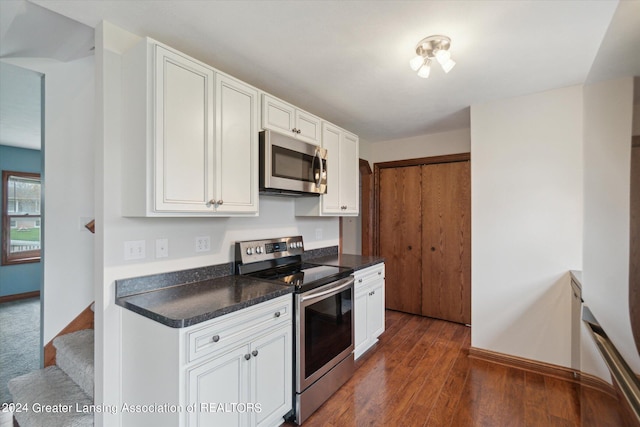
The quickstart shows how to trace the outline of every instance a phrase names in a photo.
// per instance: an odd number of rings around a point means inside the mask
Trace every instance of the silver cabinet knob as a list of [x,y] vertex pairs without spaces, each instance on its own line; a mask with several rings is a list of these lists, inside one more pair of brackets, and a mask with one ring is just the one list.
[[251,358],[251,354],[245,354],[244,357],[247,361],[248,360]]
[[381,275],[383,273],[379,272],[378,271],[378,275]]
[[258,350],[254,350],[252,353],[252,354],[255,358],[258,354]]
[[224,203],[222,199],[221,199],[217,201],[218,206],[219,205],[223,205],[223,203]]
[[212,342],[216,343],[216,341],[217,343],[220,339],[219,335],[216,335],[212,337]]
[[281,314],[279,311],[274,314],[276,318],[280,317],[281,315]]
[[362,279],[359,279],[358,282],[361,283],[362,283]]

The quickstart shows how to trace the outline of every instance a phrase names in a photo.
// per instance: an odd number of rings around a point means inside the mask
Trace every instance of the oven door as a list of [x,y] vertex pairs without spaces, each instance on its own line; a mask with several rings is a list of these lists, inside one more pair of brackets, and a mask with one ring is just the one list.
[[260,135],[260,190],[264,192],[299,193],[322,194],[326,193],[327,183],[327,150],[312,144],[297,140],[288,136],[269,131],[262,131]]
[[316,381],[354,350],[354,332],[353,301],[354,277],[350,276],[327,285],[296,295],[296,392],[300,393]]

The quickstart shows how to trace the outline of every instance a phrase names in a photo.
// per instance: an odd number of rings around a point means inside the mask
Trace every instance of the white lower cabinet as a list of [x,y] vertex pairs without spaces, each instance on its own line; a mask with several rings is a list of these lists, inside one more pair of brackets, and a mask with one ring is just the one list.
[[171,328],[125,309],[122,312],[123,327],[122,356],[122,404],[131,410],[122,412],[122,425],[140,427],[148,426],[187,427],[223,426],[227,427],[269,427],[282,425],[283,418],[292,408],[292,332],[292,295],[287,295],[183,329]]
[[187,376],[188,404],[199,409],[188,414],[189,418],[187,426],[192,427],[215,426],[272,426],[281,424],[283,415],[291,409],[292,396],[291,369],[291,351],[292,327],[287,325],[248,344],[234,349],[212,360],[188,370]]
[[355,282],[355,305],[354,309],[355,321],[355,346],[354,355],[356,359],[358,358],[378,341],[378,337],[383,333],[385,328],[384,305],[385,280],[384,273],[384,264],[379,264],[354,272]]

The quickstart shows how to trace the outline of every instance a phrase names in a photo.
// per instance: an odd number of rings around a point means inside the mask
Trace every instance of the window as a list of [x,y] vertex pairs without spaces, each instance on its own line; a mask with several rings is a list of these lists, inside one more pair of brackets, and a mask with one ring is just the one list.
[[40,174],[19,172],[2,171],[2,265],[35,262],[39,262],[41,254],[41,187]]

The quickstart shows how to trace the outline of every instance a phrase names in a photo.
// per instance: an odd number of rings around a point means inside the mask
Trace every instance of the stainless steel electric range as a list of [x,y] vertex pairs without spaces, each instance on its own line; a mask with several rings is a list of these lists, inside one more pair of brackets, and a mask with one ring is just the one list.
[[354,371],[354,287],[353,270],[349,268],[320,265],[301,261],[304,248],[302,236],[236,242],[236,273],[295,287],[294,361],[295,413],[295,422],[300,425],[339,388],[351,377]]

